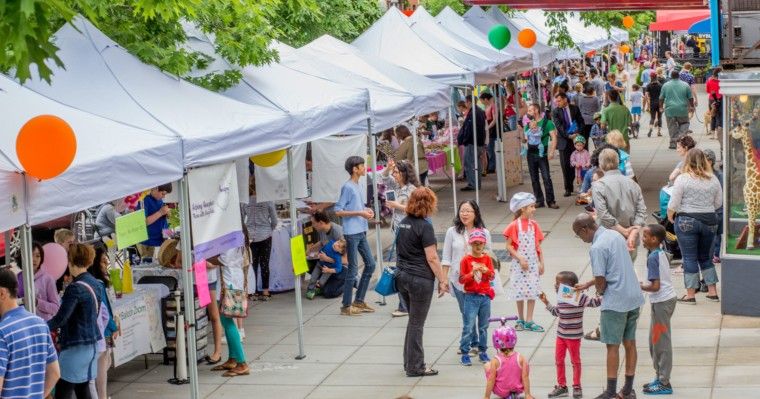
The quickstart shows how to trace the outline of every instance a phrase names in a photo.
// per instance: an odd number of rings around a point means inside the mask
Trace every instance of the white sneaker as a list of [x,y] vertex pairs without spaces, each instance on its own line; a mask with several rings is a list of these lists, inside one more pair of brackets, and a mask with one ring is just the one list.
[[408,316],[408,312],[404,312],[399,310],[396,310],[392,312],[392,316],[395,317],[401,317]]

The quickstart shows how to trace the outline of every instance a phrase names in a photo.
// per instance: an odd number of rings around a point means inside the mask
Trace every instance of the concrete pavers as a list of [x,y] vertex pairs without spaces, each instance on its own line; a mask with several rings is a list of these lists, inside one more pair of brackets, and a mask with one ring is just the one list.
[[[256,303],[245,322],[247,337],[245,347],[252,375],[230,379],[209,371],[210,366],[199,365],[202,397],[224,398],[253,397],[287,399],[394,398],[406,393],[416,399],[435,398],[452,399],[482,397],[484,382],[483,371],[475,358],[473,367],[461,367],[456,353],[461,332],[461,322],[456,301],[450,296],[434,298],[426,326],[424,340],[427,362],[440,371],[437,377],[408,378],[403,374],[402,359],[405,318],[391,318],[390,313],[397,306],[397,298],[388,296],[385,307],[373,304],[379,299],[375,293],[369,292],[366,299],[378,312],[357,317],[339,317],[340,299],[304,301],[306,360],[293,360],[298,351],[293,292],[274,296],[270,302]],[[720,315],[720,304],[707,302],[700,293],[697,306],[678,305],[672,321],[674,341],[673,399],[718,399],[760,396],[760,319]],[[569,225],[582,208],[574,205],[574,198],[561,198],[561,172],[555,159],[550,167],[560,210],[539,209],[536,217],[543,229],[549,233],[543,246],[547,269],[541,285],[546,293],[553,290],[553,275],[562,270],[574,270],[585,280],[591,277],[586,245],[575,238]],[[114,399],[144,397],[186,398],[190,395],[187,386],[177,387],[164,383],[172,375],[172,367],[159,365],[159,357],[151,356],[147,370],[141,357],[110,372],[109,390]],[[646,138],[648,117],[644,115],[641,139],[633,140],[631,158],[650,212],[658,207],[659,190],[677,161],[675,152],[667,149],[667,136]],[[541,306],[536,306],[536,320],[546,328],[546,333],[519,332],[518,351],[530,359],[533,394],[544,398],[555,383],[554,348],[557,321]],[[605,349],[600,343],[584,341],[582,345],[583,383],[586,398],[598,395],[605,383]],[[497,237],[512,219],[506,204],[494,202],[495,180],[487,176],[481,196],[483,216],[493,235]],[[648,350],[649,303],[643,307],[637,330],[638,363],[635,387],[642,397],[640,386],[654,377]],[[439,212],[434,219],[437,233],[443,233],[450,225],[454,209],[450,184],[442,177],[432,177],[432,185],[439,195]],[[515,314],[515,306],[501,297],[492,303],[493,315]],[[704,136],[702,126],[693,128],[699,147],[718,150],[718,142]],[[599,310],[589,308],[584,318],[586,331],[598,324]],[[640,249],[636,265],[639,276],[645,276],[645,251]],[[519,191],[532,191],[526,174],[525,184],[509,189],[509,194]],[[683,293],[683,279],[677,275],[672,278],[678,292]],[[507,284],[509,265],[504,261],[501,278]],[[382,231],[384,245],[390,245],[391,238],[388,229]],[[458,199],[474,198],[474,193],[457,192]],[[698,113],[702,116],[707,101],[702,96]],[[567,372],[570,379],[572,370],[568,358]],[[503,241],[495,245],[503,250]]]

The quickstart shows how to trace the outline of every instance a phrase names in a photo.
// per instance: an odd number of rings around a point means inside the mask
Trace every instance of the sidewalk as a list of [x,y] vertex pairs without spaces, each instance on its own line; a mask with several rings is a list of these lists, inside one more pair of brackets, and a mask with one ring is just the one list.
[[[357,317],[339,316],[340,299],[304,301],[306,360],[293,360],[298,351],[294,292],[274,296],[271,301],[255,305],[246,321],[246,350],[252,375],[230,379],[209,371],[210,366],[199,365],[202,397],[225,398],[249,397],[286,399],[393,398],[406,393],[416,399],[450,399],[483,397],[484,372],[477,363],[470,367],[462,367],[456,354],[461,330],[461,320],[454,297],[434,298],[426,324],[424,342],[427,362],[441,373],[436,377],[406,378],[403,371],[402,356],[406,318],[392,318],[390,314],[398,303],[396,297],[388,297],[386,306],[375,306],[378,312]],[[672,322],[674,342],[673,398],[684,399],[759,397],[760,385],[760,319],[722,316],[719,303],[709,303],[699,294],[697,306],[678,305]],[[588,245],[575,238],[570,226],[575,216],[583,210],[570,199],[559,196],[559,210],[539,209],[536,218],[548,236],[543,246],[547,269],[542,282],[544,292],[553,291],[553,275],[562,270],[576,271],[582,280],[590,279]],[[141,358],[110,371],[109,391],[114,398],[189,398],[189,387],[168,385],[165,381],[172,376],[173,367],[159,365],[159,357],[151,356],[147,370]],[[650,212],[656,210],[660,188],[677,161],[675,152],[668,149],[667,130],[663,129],[664,138],[646,138],[648,119],[645,115],[640,139],[632,141],[632,160]],[[546,328],[546,333],[519,332],[517,348],[530,362],[532,392],[537,397],[545,397],[555,383],[554,348],[557,321],[538,305],[535,320]],[[596,396],[606,384],[604,346],[596,342],[584,341],[582,345],[583,385],[587,398]],[[495,238],[495,249],[504,249],[501,232],[512,219],[506,204],[495,202],[495,179],[487,176],[480,197],[484,220]],[[648,348],[649,304],[642,309],[637,332],[639,354],[635,386],[641,398],[641,385],[652,380],[653,374]],[[433,177],[432,184],[439,196],[439,213],[434,219],[435,231],[441,235],[450,226],[454,210],[450,186],[443,177]],[[510,315],[516,313],[514,304],[498,297],[492,304],[492,315]],[[707,139],[701,126],[692,127],[700,147],[718,149],[718,141]],[[591,308],[585,315],[585,330],[598,325],[599,311]],[[645,277],[645,250],[639,249],[637,273]],[[555,159],[552,165],[552,177],[556,188],[560,183],[560,169]],[[526,184],[509,190],[509,195],[518,191],[532,191],[527,177]],[[675,275],[673,280],[678,292],[683,292],[683,279]],[[503,263],[502,280],[507,283],[509,264]],[[379,298],[373,291],[366,296],[369,304]],[[458,193],[458,200],[474,197],[474,193]],[[391,242],[388,229],[383,231],[385,244]],[[702,99],[698,113],[702,117],[706,101]],[[568,377],[572,371],[568,361]]]

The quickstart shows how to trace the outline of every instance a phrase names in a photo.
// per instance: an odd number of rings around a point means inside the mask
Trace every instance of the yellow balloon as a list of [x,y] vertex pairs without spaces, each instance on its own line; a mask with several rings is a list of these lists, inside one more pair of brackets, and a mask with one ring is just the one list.
[[269,153],[261,154],[250,157],[250,160],[256,165],[262,167],[270,167],[275,165],[282,160],[282,159],[286,154],[286,149],[281,149]]

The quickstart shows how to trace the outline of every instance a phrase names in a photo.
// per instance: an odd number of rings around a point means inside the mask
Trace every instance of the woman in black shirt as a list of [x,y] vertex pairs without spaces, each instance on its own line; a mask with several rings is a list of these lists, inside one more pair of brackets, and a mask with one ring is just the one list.
[[406,210],[407,216],[398,225],[397,249],[398,253],[396,287],[407,305],[409,314],[404,346],[404,368],[408,377],[430,376],[437,375],[437,371],[426,367],[424,360],[423,339],[424,326],[431,303],[435,281],[437,277],[439,297],[448,292],[448,280],[444,274],[437,253],[436,239],[433,227],[427,220],[436,210],[437,199],[433,191],[425,187],[420,187],[413,191],[408,201]]
[[662,119],[662,113],[660,109],[659,100],[660,92],[662,87],[662,83],[658,78],[656,72],[650,72],[651,80],[646,89],[646,100],[649,105],[650,118],[649,131],[646,137],[651,137],[652,132],[656,122],[657,130],[657,135],[661,137]]

